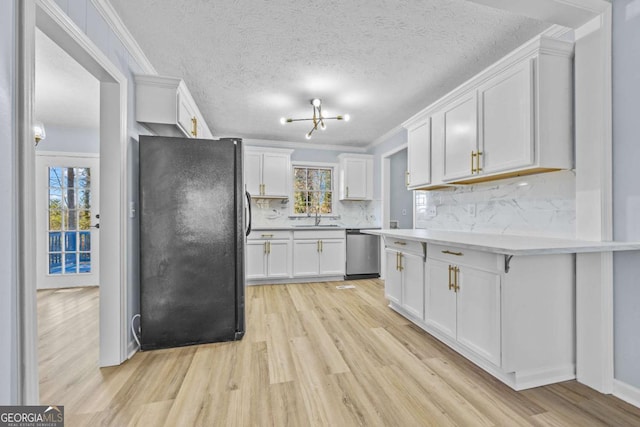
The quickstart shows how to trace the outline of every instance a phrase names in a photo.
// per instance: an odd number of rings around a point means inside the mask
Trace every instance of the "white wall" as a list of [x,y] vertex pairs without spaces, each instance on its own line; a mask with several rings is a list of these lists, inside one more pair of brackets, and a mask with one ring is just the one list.
[[83,128],[46,125],[46,139],[42,140],[36,148],[36,151],[83,153],[99,153],[100,149],[100,135],[99,128]]
[[[640,109],[640,0],[615,0],[613,4],[613,174],[614,187],[613,198],[614,240],[640,241],[640,138],[640,128],[637,123]],[[617,379],[640,389],[640,279],[637,274],[637,267],[640,263],[640,253],[636,252],[614,253],[614,375]]]
[[386,153],[393,150],[407,142],[407,134],[406,129],[400,128],[394,133],[388,136],[384,141],[370,149],[369,153],[374,155],[374,200],[380,200],[382,191],[381,188],[381,156]]
[[3,201],[0,208],[0,405],[14,404],[18,401],[17,378],[18,369],[16,332],[17,328],[17,289],[16,264],[17,244],[15,231],[16,209],[16,171],[17,158],[15,150],[16,126],[14,113],[15,89],[15,78],[14,67],[16,63],[15,51],[16,33],[15,22],[16,0],[5,0],[0,3],[0,183],[0,196]]
[[413,191],[407,190],[406,185],[407,157],[408,149],[403,149],[390,157],[390,169],[389,173],[390,181],[390,221],[397,220],[399,228],[404,229],[409,229],[413,228]]

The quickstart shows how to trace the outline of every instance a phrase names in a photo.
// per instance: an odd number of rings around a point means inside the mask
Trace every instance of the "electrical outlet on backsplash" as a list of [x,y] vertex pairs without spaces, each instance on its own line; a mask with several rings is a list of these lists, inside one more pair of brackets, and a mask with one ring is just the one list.
[[[441,191],[415,191],[416,228],[443,230],[542,236],[564,238],[575,238],[576,211],[575,206],[575,171],[559,171],[489,182],[460,186]],[[433,217],[433,206],[437,214]],[[473,208],[475,212],[468,211]]]
[[[342,202],[339,201],[335,203],[336,213],[322,217],[322,224],[333,224],[350,228],[380,227],[381,205],[379,201],[352,201]],[[309,217],[305,216],[299,217],[295,217],[291,216],[291,209],[288,202],[277,199],[252,199],[252,219],[254,227],[282,227],[305,224],[312,225],[314,221],[313,215]]]

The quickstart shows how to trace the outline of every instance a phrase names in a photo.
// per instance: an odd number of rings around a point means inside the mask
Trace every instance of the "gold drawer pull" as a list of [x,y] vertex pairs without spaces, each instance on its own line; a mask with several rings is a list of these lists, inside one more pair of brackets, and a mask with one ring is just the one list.
[[406,242],[396,241],[395,240],[394,244],[404,246],[406,246]]
[[440,251],[444,254],[446,254],[458,256],[463,256],[463,253],[461,252],[454,252],[447,250],[442,250],[444,251]]
[[262,234],[261,237],[264,238],[271,238],[275,236],[272,234]]

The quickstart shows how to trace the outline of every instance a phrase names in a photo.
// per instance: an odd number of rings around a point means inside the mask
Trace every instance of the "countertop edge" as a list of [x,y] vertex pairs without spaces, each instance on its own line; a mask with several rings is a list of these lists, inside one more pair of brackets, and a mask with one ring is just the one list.
[[[404,230],[400,232],[388,229],[380,230],[365,230],[361,232],[369,234],[443,245],[450,245],[462,248],[498,254],[518,256],[529,255],[570,254],[640,250],[640,242],[590,241],[551,238],[545,237],[534,237],[540,241],[548,240],[550,246],[534,245],[527,247],[518,247],[498,244],[492,245],[485,243],[476,243],[459,240],[463,235],[465,239],[485,239],[492,235],[457,231],[453,232],[450,238],[437,237],[428,235],[429,231],[425,230]],[[508,235],[496,234],[495,237],[502,239],[511,239],[516,240],[529,238],[529,236]],[[445,231],[438,231],[438,233],[448,233]]]

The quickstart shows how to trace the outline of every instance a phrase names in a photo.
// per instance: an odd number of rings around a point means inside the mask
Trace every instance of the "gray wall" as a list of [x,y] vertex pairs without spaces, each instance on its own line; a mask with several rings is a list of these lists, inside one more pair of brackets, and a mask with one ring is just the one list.
[[407,190],[405,183],[405,174],[407,170],[407,149],[403,149],[390,157],[390,220],[397,220],[400,229],[408,229],[413,228],[413,191]]
[[397,148],[398,147],[407,142],[407,136],[406,129],[400,128],[394,133],[390,135],[382,142],[371,149],[368,154],[374,154],[374,193],[373,195],[375,200],[381,200],[381,161],[382,155]]
[[[640,112],[640,2],[636,0],[614,0],[613,6],[613,179],[614,239],[640,241],[640,139],[640,128],[637,123]],[[637,274],[637,267],[640,263],[640,253],[636,252],[614,253],[614,375],[616,379],[636,387],[640,388],[640,278]]]
[[17,217],[16,208],[16,170],[14,101],[16,97],[14,80],[15,50],[15,33],[14,16],[16,5],[16,0],[5,0],[0,2],[0,183],[0,196],[2,201],[0,209],[0,405],[17,403],[17,379],[16,374],[18,370],[17,345],[15,333],[17,326],[16,312],[17,302],[16,256],[17,251],[14,221]]
[[99,128],[82,128],[46,125],[45,123],[46,138],[40,142],[36,148],[36,151],[66,152],[79,153],[99,153],[100,149],[100,141]]

